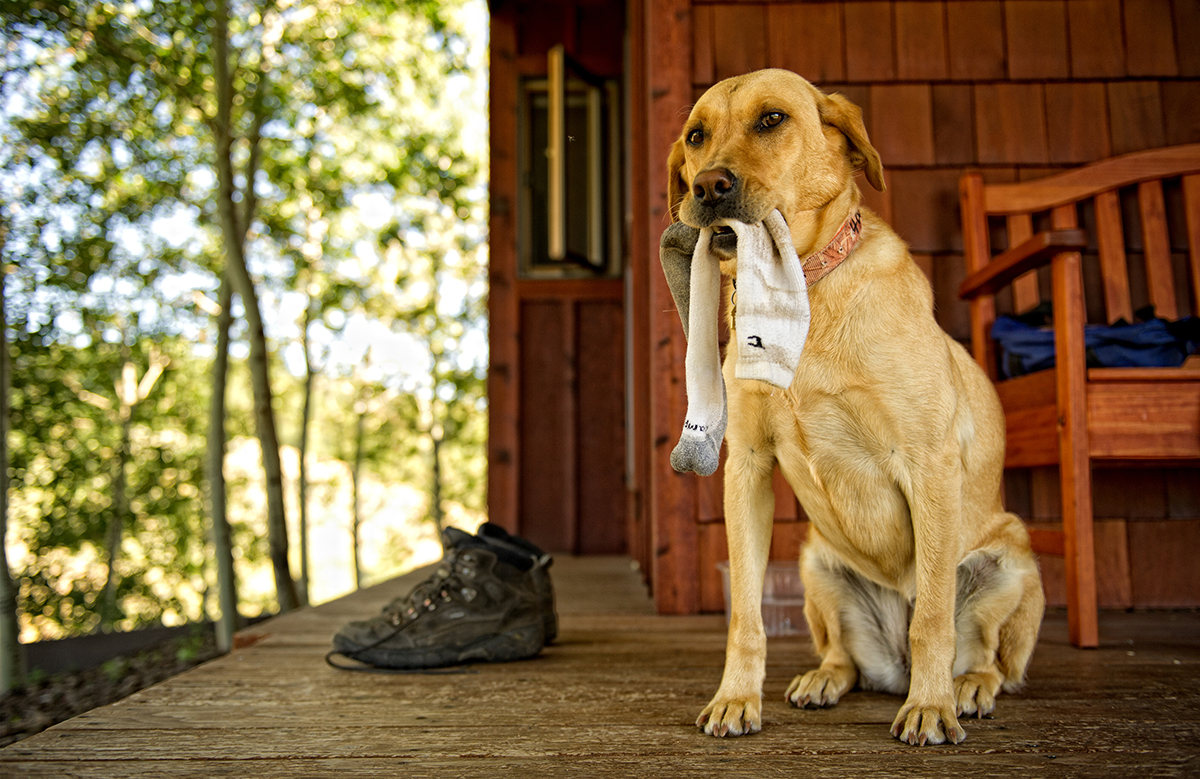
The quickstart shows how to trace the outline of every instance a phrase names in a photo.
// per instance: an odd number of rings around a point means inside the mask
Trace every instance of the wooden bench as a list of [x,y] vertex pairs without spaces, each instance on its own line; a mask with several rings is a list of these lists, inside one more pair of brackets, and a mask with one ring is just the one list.
[[[1200,464],[1200,371],[1194,359],[1177,368],[1088,368],[1085,360],[1084,326],[1088,319],[1084,269],[1099,267],[1097,295],[1103,296],[1101,325],[1134,320],[1134,311],[1149,302],[1160,317],[1171,321],[1196,312],[1200,291],[1200,143],[1123,155],[1031,182],[987,184],[979,172],[966,173],[959,181],[967,274],[959,295],[969,301],[974,356],[996,383],[1006,417],[1008,440],[1006,468],[1025,468],[1058,465],[1061,485],[1063,531],[1030,532],[1035,552],[1064,555],[1070,641],[1080,647],[1099,645],[1093,533],[1092,470],[1094,461],[1115,467],[1171,463]],[[1048,265],[1057,367],[1012,379],[998,380],[997,348],[990,333],[1000,307],[1022,314],[1042,301],[1038,268]],[[1004,243],[1005,251],[992,255],[992,243]]]

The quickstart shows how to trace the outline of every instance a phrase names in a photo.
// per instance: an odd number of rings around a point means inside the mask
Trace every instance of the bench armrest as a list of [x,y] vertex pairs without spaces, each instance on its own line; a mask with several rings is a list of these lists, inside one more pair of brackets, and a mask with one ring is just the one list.
[[983,294],[994,294],[1019,276],[1049,262],[1055,255],[1067,251],[1080,251],[1086,247],[1086,236],[1084,231],[1079,229],[1057,229],[1040,232],[1017,246],[994,257],[987,265],[971,274],[960,284],[959,297],[969,300]]

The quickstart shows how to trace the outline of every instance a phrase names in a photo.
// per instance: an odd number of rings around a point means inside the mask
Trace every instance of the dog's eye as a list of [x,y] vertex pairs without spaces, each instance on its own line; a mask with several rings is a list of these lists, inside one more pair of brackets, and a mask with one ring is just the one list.
[[694,147],[701,145],[704,140],[704,132],[700,129],[695,129],[688,133],[687,138],[687,143]]
[[778,125],[785,119],[785,115],[780,112],[767,112],[760,118],[759,127],[764,130]]

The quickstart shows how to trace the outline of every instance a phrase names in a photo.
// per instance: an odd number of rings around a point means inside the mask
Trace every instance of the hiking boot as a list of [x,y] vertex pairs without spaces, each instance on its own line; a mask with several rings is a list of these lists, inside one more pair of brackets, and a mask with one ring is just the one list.
[[534,544],[523,538],[510,534],[501,526],[488,522],[478,528],[477,537],[492,545],[528,554],[536,561],[532,575],[537,592],[544,623],[545,643],[550,644],[556,639],[558,631],[553,588],[548,571],[554,560]]
[[[556,639],[558,631],[553,588],[548,571],[554,560],[539,547],[522,537],[510,534],[501,526],[488,522],[479,527],[475,536],[453,527],[443,529],[442,538],[443,546],[447,553],[466,546],[477,546],[480,541],[505,555],[511,554],[522,558],[527,557],[535,561],[531,573],[539,598],[539,607],[543,615],[545,643],[550,644]],[[398,605],[412,595],[396,599],[383,608],[384,613],[404,608]]]
[[381,668],[414,669],[440,667],[474,661],[506,661],[535,656],[545,643],[545,618],[542,612],[543,590],[539,589],[538,578],[548,580],[545,568],[549,559],[535,560],[531,554],[514,552],[508,540],[502,545],[449,528],[444,537],[447,553],[431,578],[417,586],[408,596],[391,601],[380,616],[366,621],[350,622],[333,639],[335,651],[349,658]]

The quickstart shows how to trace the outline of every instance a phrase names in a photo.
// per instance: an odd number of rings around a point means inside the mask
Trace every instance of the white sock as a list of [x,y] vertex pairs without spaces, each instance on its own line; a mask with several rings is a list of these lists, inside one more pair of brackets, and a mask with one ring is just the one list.
[[778,210],[773,210],[761,224],[747,225],[735,222],[731,225],[738,236],[737,248],[738,260],[737,293],[734,329],[738,340],[738,358],[734,375],[740,379],[759,379],[784,389],[791,386],[808,333],[811,319],[805,276],[792,242],[787,224]]
[[[791,386],[809,330],[811,318],[805,276],[782,215],[774,209],[761,224],[729,223],[737,234],[738,274],[734,329],[739,342],[735,377],[765,381],[784,389]],[[726,394],[720,363],[718,336],[720,296],[720,264],[710,251],[712,228],[701,229],[690,264],[686,335],[688,344],[685,366],[688,410],[681,438],[671,455],[671,466],[678,472],[692,471],[704,477],[716,471],[727,421]],[[680,257],[664,258],[664,267],[675,291],[683,265]]]

